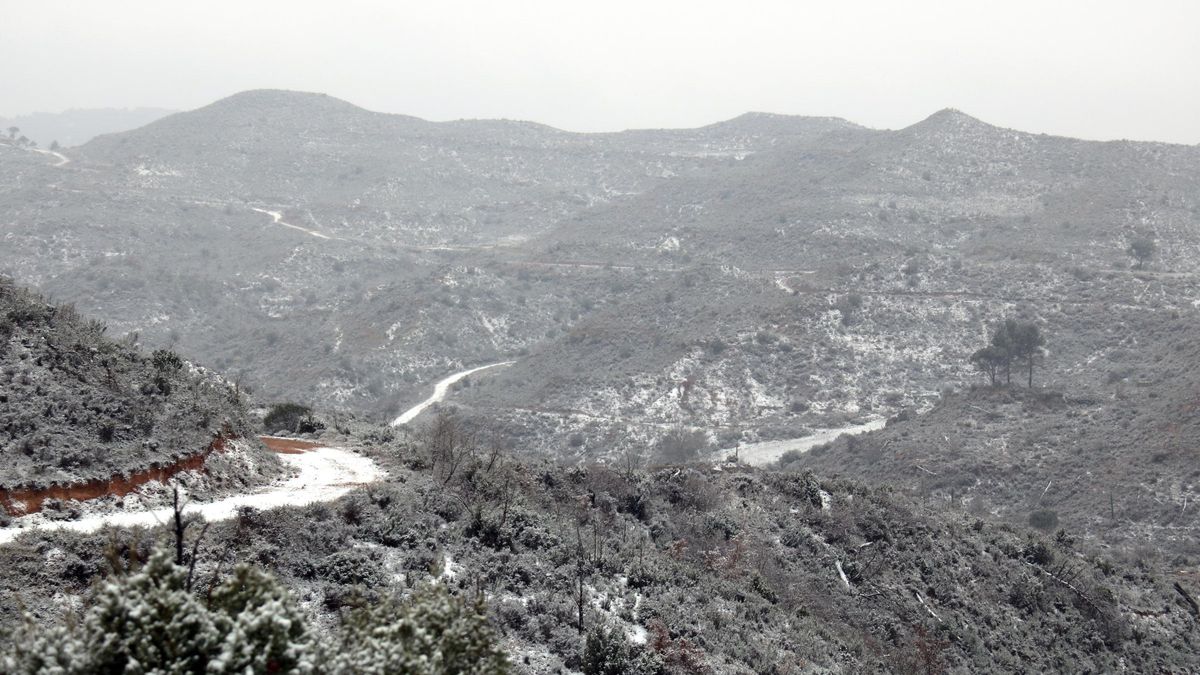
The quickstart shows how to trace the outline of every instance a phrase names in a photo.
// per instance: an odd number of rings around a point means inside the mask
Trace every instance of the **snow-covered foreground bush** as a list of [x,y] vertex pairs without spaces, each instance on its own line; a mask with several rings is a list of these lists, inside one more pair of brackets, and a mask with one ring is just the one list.
[[455,673],[504,673],[508,661],[497,646],[481,607],[455,598],[443,587],[429,586],[405,601],[390,600],[350,612],[337,635],[321,640],[287,590],[269,574],[245,564],[203,598],[192,593],[188,569],[174,564],[166,551],[159,551],[139,570],[103,585],[81,623],[64,623],[47,630],[30,623],[14,635],[0,657],[0,671],[15,674],[61,675],[106,672],[137,674],[178,673],[409,673],[416,675]]

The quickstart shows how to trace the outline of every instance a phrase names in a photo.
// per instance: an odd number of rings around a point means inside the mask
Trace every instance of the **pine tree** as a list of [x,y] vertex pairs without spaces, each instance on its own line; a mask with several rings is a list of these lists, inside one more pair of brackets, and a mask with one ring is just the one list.
[[340,646],[328,665],[328,672],[340,675],[402,673],[406,675],[469,675],[502,674],[508,672],[507,659],[497,645],[480,604],[467,602],[453,596],[442,586],[430,586],[418,591],[404,604],[393,599],[355,611],[345,620]]
[[143,568],[127,578],[106,584],[100,592],[95,605],[88,613],[83,626],[83,647],[89,666],[87,672],[142,673],[204,673],[222,638],[208,611],[186,588],[186,570],[173,564],[166,549],[154,553]]
[[1035,361],[1042,356],[1045,343],[1045,339],[1036,325],[1032,323],[1019,323],[1012,329],[1013,357],[1023,362],[1028,374],[1028,386],[1032,387],[1033,372]]
[[251,672],[312,673],[317,667],[317,649],[307,630],[306,618],[297,607],[289,592],[270,575],[254,567],[243,565],[236,568],[232,577],[213,590],[210,607],[218,630],[224,636],[217,655],[209,666],[210,672],[244,673]]
[[582,672],[586,675],[652,675],[661,671],[662,665],[655,657],[644,649],[634,647],[620,630],[597,624],[590,629],[587,636],[583,656]]
[[996,386],[998,375],[1004,363],[1006,357],[996,348],[990,345],[974,352],[969,359],[974,366],[980,371],[988,375],[991,385]]
[[1016,362],[1027,371],[1028,386],[1032,387],[1034,365],[1044,352],[1045,339],[1036,324],[1029,322],[1023,322],[1009,318],[997,327],[991,337],[989,345],[974,352],[968,359],[979,370],[989,376],[991,384],[995,386],[1002,377],[1006,385],[1011,383],[1012,366]]

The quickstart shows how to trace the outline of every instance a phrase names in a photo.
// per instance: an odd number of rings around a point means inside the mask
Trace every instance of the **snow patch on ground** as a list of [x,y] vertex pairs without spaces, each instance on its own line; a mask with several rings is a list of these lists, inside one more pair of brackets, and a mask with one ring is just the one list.
[[149,166],[145,164],[140,164],[133,169],[139,176],[148,177],[152,176],[157,177],[180,177],[183,175],[180,171],[160,166]]

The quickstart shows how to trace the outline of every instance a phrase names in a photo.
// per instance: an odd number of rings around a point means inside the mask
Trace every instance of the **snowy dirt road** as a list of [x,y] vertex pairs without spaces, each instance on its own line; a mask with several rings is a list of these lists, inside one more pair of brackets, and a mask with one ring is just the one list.
[[272,217],[274,223],[280,225],[296,230],[321,239],[330,240],[335,238],[318,231],[306,228],[284,221],[282,213],[278,211],[273,211],[257,208],[252,208],[252,210]]
[[[300,472],[287,481],[248,493],[208,502],[190,504],[185,509],[186,514],[201,514],[208,522],[233,518],[240,508],[268,509],[284,506],[298,506],[335,500],[355,488],[381,480],[386,473],[371,459],[342,448],[327,447],[293,448],[280,452],[280,459]],[[87,515],[77,520],[65,521],[50,521],[39,515],[15,519],[12,526],[0,529],[0,545],[11,542],[18,534],[28,531],[70,530],[80,532],[92,532],[109,525],[118,527],[153,526],[168,522],[173,515],[170,507],[151,510],[122,511]]]
[[444,399],[452,385],[470,375],[488,369],[512,365],[514,361],[507,361],[477,367],[453,374],[437,382],[432,395],[425,400],[401,414],[391,422],[391,426],[399,426],[409,423],[429,407]]
[[33,151],[38,153],[55,157],[58,161],[52,166],[59,167],[64,166],[72,161],[68,157],[56,151],[34,148]]
[[774,440],[742,445],[738,449],[738,458],[744,463],[756,466],[764,466],[776,462],[786,453],[791,451],[806,452],[817,446],[831,441],[844,434],[853,435],[883,428],[886,423],[885,419],[878,419],[862,424],[819,431],[810,436],[797,439]]

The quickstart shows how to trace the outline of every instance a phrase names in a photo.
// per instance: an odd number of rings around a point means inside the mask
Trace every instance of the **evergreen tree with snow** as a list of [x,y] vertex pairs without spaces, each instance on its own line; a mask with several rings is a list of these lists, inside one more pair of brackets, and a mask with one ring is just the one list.
[[290,593],[270,575],[248,564],[237,567],[232,577],[213,590],[210,607],[217,627],[223,638],[217,655],[209,665],[209,672],[232,673],[311,673],[317,670],[318,652],[308,631],[306,618],[295,604]]
[[663,665],[655,655],[642,648],[631,644],[623,631],[598,623],[589,630],[586,640],[583,655],[582,672],[586,675],[655,675],[663,671]]
[[393,599],[357,610],[348,616],[344,624],[341,644],[329,664],[328,671],[340,675],[453,675],[501,675],[509,671],[507,659],[498,646],[480,603],[467,602],[452,595],[443,586],[429,586],[418,591],[405,603]]
[[398,675],[504,674],[509,666],[487,621],[482,604],[463,601],[437,585],[419,591],[406,601],[389,600],[348,614],[339,634],[330,640],[336,651],[323,651],[288,590],[269,574],[252,566],[238,566],[231,577],[213,588],[206,603],[188,591],[188,569],[175,564],[168,550],[157,550],[140,570],[114,578],[100,588],[82,622],[40,627],[30,618],[0,650],[0,673],[7,675],[90,675],[96,673],[120,673],[128,675],[248,675],[258,673],[318,673]]
[[174,564],[167,550],[158,550],[149,559],[143,568],[130,576],[104,585],[82,625],[82,645],[89,672],[140,674],[145,673],[206,673],[210,661],[221,641],[221,635],[208,610],[187,590],[187,570]]

